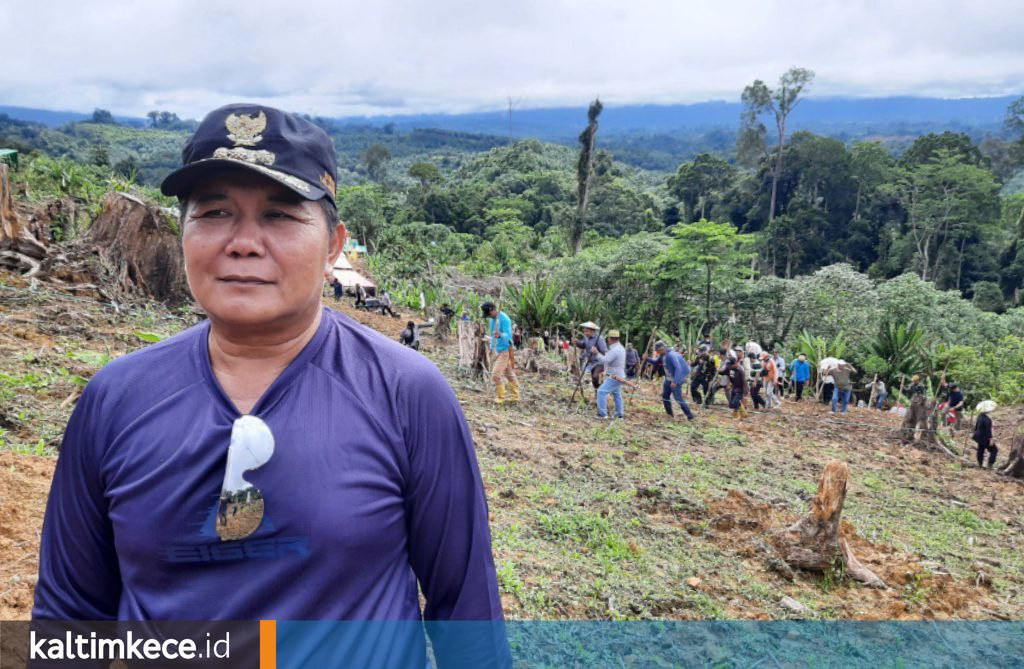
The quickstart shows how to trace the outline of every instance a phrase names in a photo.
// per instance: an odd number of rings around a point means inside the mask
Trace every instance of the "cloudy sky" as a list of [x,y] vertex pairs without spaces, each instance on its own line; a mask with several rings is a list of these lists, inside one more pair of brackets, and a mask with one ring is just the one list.
[[362,0],[234,0],[1,0],[0,5],[0,104],[87,111],[100,106],[120,114],[143,115],[150,109],[168,109],[193,118],[228,101],[254,101],[322,115],[475,111],[501,108],[510,95],[523,107],[581,105],[598,94],[610,104],[692,102],[714,99],[736,100],[744,85],[758,77],[771,81],[793,64],[815,70],[814,95],[876,96],[902,94],[960,97],[1024,93],[1024,16],[1020,0],[927,1],[805,0]]

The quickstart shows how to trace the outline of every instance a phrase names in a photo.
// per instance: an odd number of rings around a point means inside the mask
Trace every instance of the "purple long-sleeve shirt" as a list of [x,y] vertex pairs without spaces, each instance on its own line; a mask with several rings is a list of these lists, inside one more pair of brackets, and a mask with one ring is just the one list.
[[264,520],[251,536],[235,541],[220,541],[214,526],[233,423],[239,414],[216,380],[208,359],[208,321],[107,365],[88,384],[67,427],[46,511],[33,616],[39,619],[252,620],[256,619],[419,620],[418,580],[427,602],[421,617],[431,620],[500,620],[502,615],[490,545],[487,506],[472,441],[456,397],[441,374],[428,359],[327,308],[314,336],[250,411],[268,425],[276,442],[271,460],[244,476],[263,493]]

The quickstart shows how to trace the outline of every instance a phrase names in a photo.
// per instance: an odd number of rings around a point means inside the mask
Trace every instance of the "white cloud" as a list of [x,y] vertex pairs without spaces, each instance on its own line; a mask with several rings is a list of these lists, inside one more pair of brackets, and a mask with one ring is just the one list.
[[911,94],[957,96],[1015,94],[1024,91],[1024,51],[1017,0],[894,2],[867,0],[732,0],[715,2],[670,0],[442,0],[369,3],[331,0],[220,2],[212,0],[133,0],[82,2],[78,0],[8,0],[0,5],[4,39],[0,72],[0,103],[88,111],[97,106],[139,116],[156,107],[195,117],[222,103],[242,100],[268,102],[284,108],[328,115],[499,109],[508,95],[521,99],[521,108],[584,103],[598,93],[607,103],[676,102],[738,98],[739,90],[756,77],[772,81],[792,64],[811,68],[817,72],[814,95],[870,95]]

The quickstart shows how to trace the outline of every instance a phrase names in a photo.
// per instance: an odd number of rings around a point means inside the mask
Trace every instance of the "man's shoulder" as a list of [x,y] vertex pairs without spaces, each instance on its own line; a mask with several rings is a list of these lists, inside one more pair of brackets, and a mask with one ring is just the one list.
[[[331,330],[327,344],[321,349],[318,366],[332,376],[352,382],[381,382],[385,387],[396,389],[420,383],[431,383],[440,380],[447,384],[439,369],[430,360],[420,353],[341,313],[328,308],[324,311]],[[366,386],[362,386],[358,392],[365,390]]]
[[143,399],[157,395],[169,394],[197,380],[197,369],[194,363],[196,347],[201,343],[200,337],[208,330],[205,321],[164,340],[113,360],[98,371],[88,383],[93,393],[101,390],[105,394],[128,394]]

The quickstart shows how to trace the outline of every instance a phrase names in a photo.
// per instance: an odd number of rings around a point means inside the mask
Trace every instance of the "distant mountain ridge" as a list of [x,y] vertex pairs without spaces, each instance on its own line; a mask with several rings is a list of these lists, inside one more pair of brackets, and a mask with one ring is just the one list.
[[[954,128],[1001,127],[1008,106],[1019,96],[950,99],[903,96],[879,98],[809,98],[799,103],[791,119],[792,128],[834,132],[845,128],[862,134],[872,126],[890,126],[904,123],[915,126],[923,124]],[[601,117],[601,133],[605,135],[647,133],[669,133],[674,131],[737,127],[742,107],[740,102],[710,101],[696,104],[607,106]],[[343,124],[393,125],[399,129],[426,127],[507,136],[509,127],[507,110],[459,114],[427,114],[337,118]],[[560,107],[556,108],[512,110],[512,136],[530,136],[552,140],[574,138],[585,123],[585,104],[577,108]]]
[[[801,102],[793,113],[791,125],[795,129],[836,132],[845,129],[862,134],[871,127],[905,123],[915,126],[925,124],[951,128],[994,127],[1001,125],[1007,108],[1018,96],[953,99],[901,96],[874,98],[809,98]],[[692,104],[607,106],[601,118],[602,135],[650,133],[737,127],[742,106],[739,102],[709,101]],[[505,110],[456,114],[424,114],[338,117],[333,120],[343,125],[371,125],[381,127],[393,124],[396,129],[429,128],[503,136],[509,133],[508,115]],[[564,140],[576,137],[585,119],[585,104],[581,106],[512,110],[512,135],[518,137],[528,136],[552,140]],[[51,127],[92,118],[90,113],[0,105],[0,112],[13,118],[42,123]],[[132,125],[143,125],[147,120],[139,117],[117,116],[117,121]]]
[[[13,119],[39,123],[51,127],[57,127],[71,122],[89,121],[92,117],[92,112],[85,113],[67,110],[53,110],[23,107],[18,106],[0,105],[0,114],[5,114]],[[115,120],[123,124],[137,126],[145,126],[148,122],[147,118],[115,115]]]

